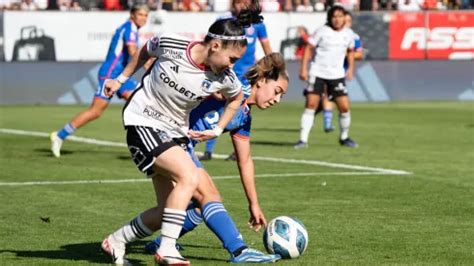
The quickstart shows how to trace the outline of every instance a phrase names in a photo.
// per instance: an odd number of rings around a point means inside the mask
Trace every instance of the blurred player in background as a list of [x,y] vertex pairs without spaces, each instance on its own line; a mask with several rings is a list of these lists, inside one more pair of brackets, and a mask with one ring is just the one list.
[[[332,123],[333,112],[333,105],[331,101],[327,98],[327,93],[324,93],[321,99],[320,106],[316,112],[316,116],[321,109],[323,113],[323,128],[326,133],[332,132],[335,128]],[[353,32],[354,38],[354,50],[353,52],[354,56],[354,60],[361,60],[363,57],[363,51],[361,39],[357,33]],[[345,19],[345,24],[344,26],[350,29],[352,28],[352,14],[346,10]],[[344,68],[347,72],[348,66],[348,60],[346,55],[344,63]],[[310,82],[309,86],[314,86],[314,78],[310,77],[309,82]]]
[[[236,114],[223,131],[229,132],[232,140],[242,183],[248,200],[250,215],[249,223],[257,232],[262,226],[266,228],[267,222],[259,204],[256,187],[254,165],[251,155],[250,139],[251,121],[251,106],[255,105],[262,110],[267,109],[280,102],[281,98],[288,88],[288,76],[286,72],[284,58],[278,53],[271,53],[261,59],[247,71],[246,77],[250,84],[244,88],[244,99]],[[198,196],[194,197],[200,206],[205,210],[202,215],[200,211],[194,209],[194,204],[188,206],[186,219],[180,237],[191,231],[203,221],[219,238],[231,256],[230,261],[234,263],[260,263],[271,262],[280,258],[275,255],[265,255],[255,250],[245,250],[247,247],[234,223],[223,206],[220,194],[212,179],[194,154],[194,146],[199,142],[194,140],[190,146],[189,152],[200,171],[201,177],[198,187]],[[202,131],[214,128],[222,115],[225,107],[225,100],[210,97],[192,111],[190,119],[190,129],[196,131]],[[147,250],[154,253],[162,241],[160,236],[146,246]]]
[[[315,77],[314,85],[309,87],[305,90],[306,104],[301,119],[300,140],[295,144],[294,148],[298,149],[307,147],[309,135],[314,122],[314,116],[319,104],[322,95],[327,92],[329,98],[335,101],[340,113],[339,117],[340,131],[339,143],[344,146],[355,148],[359,145],[348,136],[351,121],[349,101],[347,90],[345,84],[345,77],[352,80],[354,65],[354,35],[351,29],[344,27],[346,10],[340,6],[333,6],[328,10],[327,21],[326,25],[318,29],[311,37],[307,46],[301,63],[300,76],[302,80],[308,81],[308,77]],[[308,63],[312,54],[315,54],[311,68],[308,75]],[[344,61],[347,54],[348,67],[346,72],[344,68]]]
[[[236,73],[238,78],[245,86],[250,84],[245,78],[245,74],[250,67],[255,63],[255,57],[257,40],[259,40],[265,55],[269,55],[272,51],[268,37],[265,24],[262,22],[260,23],[256,23],[245,29],[248,43],[247,49],[243,57],[236,62],[233,68],[234,72]],[[234,18],[245,8],[256,8],[260,9],[259,0],[232,0],[231,8],[231,12],[219,18],[219,19]],[[213,139],[206,142],[205,153],[199,159],[204,161],[212,159],[212,155],[217,139]],[[235,160],[235,155],[233,152],[227,159]]]
[[[103,85],[106,79],[114,79],[121,73],[127,64],[138,51],[138,29],[146,24],[149,12],[149,8],[145,5],[136,5],[131,8],[129,20],[116,29],[115,33],[112,38],[105,61],[100,67],[98,75],[98,89],[94,96],[91,105],[85,110],[78,114],[68,123],[62,128],[57,131],[51,133],[50,137],[51,143],[51,150],[54,156],[59,158],[62,144],[67,137],[75,133],[76,130],[94,120],[99,118],[109,105],[111,98],[104,95]],[[136,87],[137,83],[134,79],[128,79],[117,92],[118,97],[127,100]]]
[[[108,254],[116,264],[128,263],[125,258],[126,244],[149,236],[161,228],[162,243],[155,254],[155,261],[162,265],[185,265],[190,264],[188,260],[184,259],[176,248],[176,243],[185,221],[187,206],[200,184],[199,170],[187,152],[189,138],[204,141],[219,136],[240,108],[243,98],[242,85],[230,68],[245,52],[247,44],[244,28],[249,26],[253,21],[261,21],[260,10],[244,10],[234,19],[218,20],[211,25],[203,41],[191,41],[177,34],[159,33],[150,40],[130,62],[118,77],[105,83],[106,95],[110,96],[120,88],[138,68],[151,58],[157,58],[152,66],[143,77],[139,87],[133,92],[123,110],[123,123],[126,130],[128,148],[138,169],[152,179],[156,200],[154,205],[141,213],[103,240],[101,249]],[[189,131],[189,117],[192,110],[203,100],[218,92],[226,97],[225,109],[213,129],[202,131]],[[203,213],[216,213],[212,206],[205,205],[202,209]]]

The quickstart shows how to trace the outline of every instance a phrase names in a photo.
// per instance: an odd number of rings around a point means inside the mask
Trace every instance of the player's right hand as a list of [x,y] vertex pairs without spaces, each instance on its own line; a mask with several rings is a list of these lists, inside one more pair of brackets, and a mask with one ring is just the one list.
[[299,74],[299,78],[304,81],[307,81],[308,79],[308,74],[307,70],[303,69],[301,69]]
[[112,97],[116,91],[118,91],[122,85],[117,79],[114,79],[110,80],[106,80],[104,83],[104,94],[108,97]]

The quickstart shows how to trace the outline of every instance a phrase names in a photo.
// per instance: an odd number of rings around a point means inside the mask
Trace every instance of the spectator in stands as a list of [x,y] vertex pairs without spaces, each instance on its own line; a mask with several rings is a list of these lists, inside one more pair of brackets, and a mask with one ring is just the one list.
[[173,0],[163,0],[161,1],[162,5],[162,9],[168,11],[173,11],[177,10],[177,2]]
[[295,52],[295,58],[299,60],[303,58],[305,48],[308,43],[308,39],[309,37],[307,29],[303,26],[299,26],[297,32],[298,32],[297,45]]
[[107,10],[123,10],[123,6],[121,4],[119,0],[104,0],[104,9]]
[[401,11],[420,11],[422,8],[421,3],[418,2],[418,0],[398,0],[398,10]]
[[313,8],[309,0],[286,0],[284,6],[284,10],[287,11],[307,12],[312,12],[313,10]]
[[22,0],[21,4],[20,5],[20,9],[26,11],[34,11],[39,9],[37,4],[31,0]]
[[208,10],[208,4],[206,0],[182,0],[180,4],[179,5],[179,10],[186,11],[194,11],[192,12],[200,11],[204,11]]

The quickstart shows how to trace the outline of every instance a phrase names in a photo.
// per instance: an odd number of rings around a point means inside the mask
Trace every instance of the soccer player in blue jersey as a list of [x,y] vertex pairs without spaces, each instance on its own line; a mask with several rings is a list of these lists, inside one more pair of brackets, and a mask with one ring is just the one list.
[[[272,51],[268,37],[265,24],[263,22],[259,23],[253,24],[251,26],[245,29],[248,43],[247,49],[244,55],[234,65],[233,69],[239,79],[243,85],[249,85],[249,82],[246,80],[245,75],[246,71],[255,63],[255,57],[257,41],[259,41],[263,49],[265,55],[269,55]],[[233,0],[231,6],[231,11],[218,19],[222,19],[235,17],[244,9],[250,7],[255,8],[259,8],[259,2],[255,0]],[[213,139],[206,142],[205,154],[200,159],[204,161],[212,159],[212,154],[216,143],[216,139]],[[231,154],[228,159],[234,159],[236,155]]]
[[[255,105],[261,109],[266,109],[278,103],[288,88],[288,78],[283,57],[278,53],[271,53],[258,61],[246,74],[249,84],[244,91],[244,98],[240,108],[223,131],[229,132],[233,143],[240,175],[248,201],[250,214],[249,225],[258,231],[262,226],[266,227],[267,223],[259,204],[255,183],[254,166],[251,155],[250,138],[252,120],[251,115],[251,106]],[[216,234],[223,244],[223,246],[231,255],[230,261],[236,263],[260,263],[273,261],[279,259],[273,255],[264,255],[259,251],[248,249],[233,221],[223,206],[221,197],[209,174],[205,170],[194,154],[194,146],[199,142],[194,140],[190,143],[188,151],[200,172],[200,181],[197,192],[194,196],[194,203],[188,207],[187,214],[180,236],[187,233],[204,221],[209,228]],[[194,131],[200,132],[214,128],[222,115],[225,107],[225,101],[214,96],[207,99],[192,111],[190,118],[191,137]],[[160,244],[161,239],[159,236],[155,241],[148,244],[145,249],[153,253]],[[200,212],[193,207],[200,206]]]
[[[323,128],[326,133],[332,132],[335,128],[332,123],[332,119],[333,115],[332,110],[333,110],[333,106],[332,102],[328,98],[326,94],[321,98],[321,104],[320,104],[323,114]],[[363,57],[363,52],[362,43],[360,37],[357,33],[353,32],[354,40],[354,49],[353,53],[354,55],[354,60],[361,60]],[[346,10],[345,17],[345,24],[344,26],[348,28],[352,28],[352,14]],[[344,63],[344,69],[347,71],[349,64],[346,56]],[[315,113],[317,114],[319,110]]]
[[[51,150],[54,156],[59,158],[62,144],[67,137],[75,133],[76,130],[94,120],[99,118],[109,105],[111,98],[107,97],[104,93],[103,85],[106,79],[114,79],[121,73],[127,64],[138,50],[138,29],[146,24],[149,11],[147,5],[136,5],[131,8],[130,14],[130,18],[118,28],[116,30],[111,40],[105,62],[101,65],[98,75],[98,89],[94,96],[91,105],[85,110],[76,115],[73,119],[62,128],[57,131],[51,133],[50,137],[51,143]],[[137,85],[136,81],[132,79],[128,79],[116,94],[122,99],[127,100]]]

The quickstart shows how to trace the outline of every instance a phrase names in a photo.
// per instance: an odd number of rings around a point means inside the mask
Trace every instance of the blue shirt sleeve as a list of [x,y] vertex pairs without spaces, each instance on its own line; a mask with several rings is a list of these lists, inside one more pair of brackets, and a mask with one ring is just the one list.
[[268,38],[268,36],[265,24],[263,23],[258,23],[253,25],[256,31],[258,39],[264,39]]

